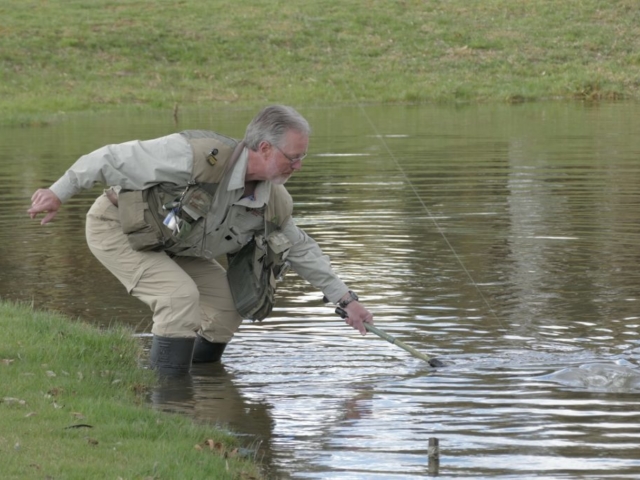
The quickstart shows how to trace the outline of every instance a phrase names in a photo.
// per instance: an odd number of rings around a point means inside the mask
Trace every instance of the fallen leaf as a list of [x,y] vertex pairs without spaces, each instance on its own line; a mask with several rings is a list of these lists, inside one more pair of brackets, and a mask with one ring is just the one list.
[[68,429],[83,428],[95,428],[91,425],[87,424],[76,424],[65,427],[64,428],[64,429]]
[[222,451],[224,448],[221,442],[216,442],[212,439],[208,439],[205,443],[210,449],[212,452],[215,448],[215,450]]
[[54,387],[47,392],[48,394],[54,397],[59,395],[59,394],[63,392],[63,389],[58,387]]
[[71,412],[71,415],[78,419],[84,419],[85,417],[82,413],[78,412]]
[[87,442],[92,445],[97,445],[99,444],[98,440],[88,437],[87,438]]
[[30,417],[38,415],[37,414],[37,412],[30,412],[25,415],[26,418],[30,418]]
[[27,401],[12,397],[4,397],[3,400],[4,403],[11,404],[18,404],[23,406],[26,405],[26,402]]
[[2,364],[7,366],[11,365],[14,361],[14,359],[2,359]]
[[202,451],[202,446],[198,444],[196,444],[194,448],[199,451]]
[[133,386],[133,390],[135,394],[140,395],[146,393],[147,389],[147,388],[145,385],[141,384],[138,383]]
[[48,377],[55,377],[57,376],[56,373],[50,370],[49,370],[45,372]]

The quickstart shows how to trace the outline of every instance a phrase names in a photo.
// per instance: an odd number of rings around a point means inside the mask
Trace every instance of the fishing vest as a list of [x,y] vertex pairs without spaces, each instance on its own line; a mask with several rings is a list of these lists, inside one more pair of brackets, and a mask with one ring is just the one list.
[[[232,204],[236,199],[237,191],[229,191],[228,186],[233,167],[245,147],[244,143],[214,132],[199,130],[189,130],[180,133],[192,148],[193,156],[191,178],[187,185],[180,186],[170,183],[161,183],[144,190],[121,190],[118,195],[118,207],[121,224],[132,248],[139,251],[153,250],[165,251],[174,255],[212,258],[214,249],[211,243],[215,238],[216,229],[223,223]],[[266,209],[262,213],[264,220],[263,225],[259,230],[279,230],[292,214],[293,204],[291,197],[283,185],[272,185]],[[180,227],[177,231],[173,221],[178,222]]]

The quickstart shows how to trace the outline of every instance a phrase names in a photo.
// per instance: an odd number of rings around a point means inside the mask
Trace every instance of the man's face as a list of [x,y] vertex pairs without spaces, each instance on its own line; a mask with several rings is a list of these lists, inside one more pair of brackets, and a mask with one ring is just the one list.
[[288,130],[285,135],[281,146],[270,145],[269,158],[266,175],[271,182],[275,184],[284,184],[295,171],[301,169],[302,165],[302,160],[306,155],[309,141],[308,136],[295,130]]

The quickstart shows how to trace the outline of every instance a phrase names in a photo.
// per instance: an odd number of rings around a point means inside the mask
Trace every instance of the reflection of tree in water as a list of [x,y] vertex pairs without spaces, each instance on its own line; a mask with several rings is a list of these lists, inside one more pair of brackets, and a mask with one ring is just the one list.
[[269,411],[271,407],[265,403],[249,401],[241,393],[235,382],[235,375],[226,369],[224,365],[218,364],[194,365],[190,375],[184,378],[167,379],[151,393],[150,399],[154,407],[167,411],[186,414],[198,422],[214,424],[233,432],[237,432],[246,448],[255,451],[255,458],[262,463],[267,471],[273,470],[272,460],[273,456],[272,445],[272,438],[274,423]]

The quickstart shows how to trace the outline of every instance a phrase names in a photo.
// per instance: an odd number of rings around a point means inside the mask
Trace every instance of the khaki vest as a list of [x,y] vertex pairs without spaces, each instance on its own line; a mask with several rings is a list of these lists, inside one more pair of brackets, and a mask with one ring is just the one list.
[[[163,250],[176,255],[210,258],[210,251],[207,247],[207,233],[212,232],[221,224],[238,193],[227,189],[234,163],[245,148],[243,143],[214,132],[198,130],[180,132],[193,149],[193,168],[189,185],[179,186],[169,183],[162,183],[142,191],[121,190],[118,197],[120,217],[123,230],[134,250]],[[271,192],[266,211],[268,230],[280,228],[292,215],[293,203],[290,195],[282,185],[271,185]],[[178,212],[183,228],[177,234],[163,223],[174,207]]]

